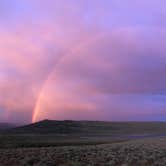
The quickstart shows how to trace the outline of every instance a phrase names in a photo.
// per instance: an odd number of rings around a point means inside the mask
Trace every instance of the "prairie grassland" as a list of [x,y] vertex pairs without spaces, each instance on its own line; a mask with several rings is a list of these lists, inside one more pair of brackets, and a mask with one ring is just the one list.
[[28,148],[6,149],[0,149],[0,165],[3,166],[154,166],[166,166],[166,138],[162,138],[148,138],[140,140],[130,141],[119,143],[108,144],[98,145],[88,145],[72,146],[36,148]]

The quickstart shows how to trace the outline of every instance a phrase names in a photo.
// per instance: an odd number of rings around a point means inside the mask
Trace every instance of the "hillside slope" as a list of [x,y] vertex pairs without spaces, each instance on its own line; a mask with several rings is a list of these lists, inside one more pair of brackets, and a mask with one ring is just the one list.
[[8,132],[13,133],[25,133],[52,134],[88,134],[92,135],[90,134],[96,135],[94,134],[101,135],[112,135],[117,134],[115,135],[135,134],[159,134],[166,133],[166,123],[164,122],[112,122],[92,121],[73,121],[67,120],[63,121],[49,120],[44,120],[39,122],[20,127],[18,127],[13,129],[9,129]]

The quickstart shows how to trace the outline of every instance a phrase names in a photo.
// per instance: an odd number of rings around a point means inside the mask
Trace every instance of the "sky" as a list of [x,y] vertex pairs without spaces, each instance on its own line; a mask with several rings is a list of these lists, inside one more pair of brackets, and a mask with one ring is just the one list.
[[165,45],[166,41],[166,12],[165,8],[166,4],[166,0],[104,0],[34,0],[0,0],[0,122],[25,123],[30,123],[45,119],[51,119],[62,120],[66,119],[77,120],[94,120],[117,121],[166,121],[166,49]]

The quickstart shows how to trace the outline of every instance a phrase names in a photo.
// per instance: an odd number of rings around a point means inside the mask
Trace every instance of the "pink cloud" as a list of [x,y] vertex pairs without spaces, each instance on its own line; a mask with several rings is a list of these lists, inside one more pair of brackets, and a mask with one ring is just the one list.
[[[164,115],[165,104],[164,104],[166,85],[165,73],[166,69],[165,42],[166,42],[165,19],[165,1],[137,1],[127,0],[123,2],[119,1],[82,0],[78,1],[72,0],[70,2],[55,0],[35,0],[37,1],[28,0],[22,1],[18,0],[14,0],[13,5],[9,2],[0,2],[1,17],[0,37],[1,35],[0,48],[0,116],[6,119],[14,121],[19,121],[20,117],[26,122],[31,121],[33,114],[33,110],[38,107],[38,113],[36,120],[45,118],[66,119],[103,119],[118,120],[118,114],[120,119],[137,119],[137,114],[145,120],[152,113],[151,120],[157,114],[159,117]],[[132,94],[133,101],[127,96]],[[162,97],[157,96],[159,93]]]
[[[144,29],[130,30],[122,29],[119,31],[115,31],[107,34],[82,47],[72,54],[66,57],[57,65],[44,85],[42,92],[42,96],[38,102],[36,110],[38,114],[35,119],[37,120],[42,119],[42,117],[61,119],[57,114],[63,113],[64,118],[69,118],[68,114],[65,115],[63,112],[70,110],[66,105],[72,105],[75,109],[71,111],[71,115],[76,109],[79,113],[80,108],[79,106],[88,103],[92,104],[96,110],[96,114],[94,115],[94,119],[107,119],[118,120],[119,112],[120,110],[121,119],[126,116],[133,118],[138,118],[137,114],[141,116],[145,115],[148,120],[148,114],[156,111],[159,112],[164,110],[165,106],[164,102],[159,103],[155,99],[151,102],[153,95],[161,94],[165,89],[166,80],[164,74],[166,64],[165,47],[155,48],[156,44],[160,38],[155,40],[148,40],[152,37],[147,34]],[[93,114],[85,112],[89,109],[83,108],[85,117],[87,118]],[[135,99],[134,102],[130,102],[130,95]],[[107,105],[107,112],[103,109]],[[162,54],[158,54],[162,49]],[[107,96],[107,100],[105,101],[105,95]],[[102,113],[102,117],[97,115]],[[77,119],[81,118],[82,114]],[[124,99],[126,102],[122,103]],[[45,108],[45,102],[47,103]],[[78,103],[83,103],[78,105]]]

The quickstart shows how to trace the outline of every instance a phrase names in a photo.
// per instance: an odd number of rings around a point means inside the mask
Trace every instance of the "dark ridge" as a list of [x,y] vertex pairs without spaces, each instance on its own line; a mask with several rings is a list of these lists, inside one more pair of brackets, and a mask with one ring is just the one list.
[[44,120],[39,122],[34,123],[24,126],[19,127],[9,130],[8,131],[8,132],[15,133],[34,133],[45,134],[50,133],[61,134],[65,134],[82,133],[97,132],[102,129],[104,128],[106,131],[106,129],[110,129],[110,126],[105,125],[108,123],[104,122],[86,121],[78,121],[66,120],[62,121],[50,120]]
[[42,121],[23,126],[10,129],[6,130],[7,133],[14,134],[65,134],[85,134],[89,135],[90,134],[94,135],[96,134],[107,135],[111,134],[112,135],[116,135],[121,134],[119,135],[132,134],[154,134],[152,133],[159,134],[166,133],[166,123],[164,122],[114,122],[94,121],[81,121],[63,120],[65,121],[49,120],[47,119]]

